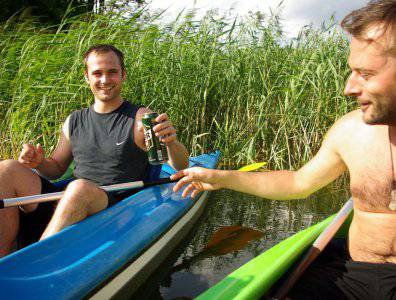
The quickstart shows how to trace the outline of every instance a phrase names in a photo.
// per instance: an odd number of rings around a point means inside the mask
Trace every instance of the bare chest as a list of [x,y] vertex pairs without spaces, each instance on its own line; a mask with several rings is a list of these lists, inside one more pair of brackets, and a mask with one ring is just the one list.
[[[345,153],[344,160],[348,167],[350,174],[350,180],[351,193],[355,200],[355,206],[363,211],[378,212],[390,212],[389,205],[391,201],[392,179],[393,181],[392,165],[389,140],[386,132],[382,132],[366,142],[361,142],[359,146],[354,147]],[[396,153],[396,149],[393,149],[393,160],[395,159]],[[392,164],[396,166],[396,160]]]

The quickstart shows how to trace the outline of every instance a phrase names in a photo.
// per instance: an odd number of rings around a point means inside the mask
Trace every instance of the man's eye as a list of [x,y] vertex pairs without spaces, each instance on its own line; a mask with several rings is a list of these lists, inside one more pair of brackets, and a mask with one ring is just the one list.
[[361,77],[366,80],[369,79],[372,75],[373,74],[367,73],[361,73]]

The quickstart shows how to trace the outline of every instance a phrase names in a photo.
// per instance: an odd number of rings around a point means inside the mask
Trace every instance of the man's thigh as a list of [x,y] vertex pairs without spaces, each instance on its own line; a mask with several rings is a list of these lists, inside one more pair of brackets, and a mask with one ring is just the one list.
[[108,198],[107,193],[96,184],[89,180],[83,179],[76,179],[67,186],[65,193],[60,202],[56,213],[57,215],[58,211],[65,210],[68,206],[72,206],[77,210],[83,212],[83,211],[89,216],[95,214],[104,209],[108,206]]

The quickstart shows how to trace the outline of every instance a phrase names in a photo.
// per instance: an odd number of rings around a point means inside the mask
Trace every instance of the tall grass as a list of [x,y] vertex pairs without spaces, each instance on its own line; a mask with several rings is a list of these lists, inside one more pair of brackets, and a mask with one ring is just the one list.
[[146,20],[144,24],[135,17],[128,19],[106,16],[83,16],[71,18],[66,18],[56,27],[44,28],[31,19],[20,22],[12,20],[0,26],[0,158],[17,157],[22,143],[28,141],[41,142],[49,152],[55,147],[62,122],[72,111],[93,104],[93,98],[83,78],[82,54],[91,45],[97,43],[112,43],[123,51],[126,57],[127,77],[123,90],[123,97],[129,101],[146,105],[159,112],[167,111],[178,130],[179,138],[193,154],[220,148],[225,163],[234,162],[269,161],[272,168],[297,167],[307,160],[317,151],[324,133],[337,118],[350,110],[354,104],[341,95],[347,73],[347,44],[345,39],[335,33],[326,35],[308,29],[296,40],[286,41],[278,25],[251,18],[243,23],[231,23],[211,15],[201,22],[195,22],[190,19],[175,22],[163,29]]

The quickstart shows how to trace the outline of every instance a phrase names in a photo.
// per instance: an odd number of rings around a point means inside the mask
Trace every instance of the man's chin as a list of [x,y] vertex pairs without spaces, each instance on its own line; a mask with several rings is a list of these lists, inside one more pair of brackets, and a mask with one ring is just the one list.
[[98,97],[96,98],[102,102],[111,102],[114,98],[115,100],[115,97],[111,97],[101,96],[102,97]]
[[378,116],[364,112],[362,118],[364,123],[368,125],[390,125],[391,121],[386,118]]

